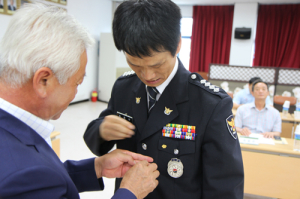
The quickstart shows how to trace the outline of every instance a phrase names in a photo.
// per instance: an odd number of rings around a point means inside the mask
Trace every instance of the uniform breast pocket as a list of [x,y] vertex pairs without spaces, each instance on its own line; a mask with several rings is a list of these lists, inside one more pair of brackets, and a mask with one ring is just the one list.
[[[195,140],[184,140],[172,138],[165,137],[161,137],[159,140],[158,150],[159,150],[157,163],[158,163],[159,170],[161,174],[168,177],[179,178],[188,178],[192,176],[195,172],[195,145]],[[175,172],[173,174],[172,168]]]

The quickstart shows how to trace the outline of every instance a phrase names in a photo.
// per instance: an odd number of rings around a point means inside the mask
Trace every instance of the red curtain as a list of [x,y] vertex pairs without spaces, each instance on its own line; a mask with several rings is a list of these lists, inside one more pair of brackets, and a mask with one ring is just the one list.
[[231,42],[232,28],[233,18],[234,6],[193,6],[193,25],[191,41],[190,65],[189,70],[192,72],[202,71],[203,72],[208,72],[210,63],[225,64],[229,64],[230,48]]
[[255,56],[253,65],[256,66],[300,68],[300,4],[294,4],[292,5],[260,5],[258,14],[257,27],[256,39],[255,44]]

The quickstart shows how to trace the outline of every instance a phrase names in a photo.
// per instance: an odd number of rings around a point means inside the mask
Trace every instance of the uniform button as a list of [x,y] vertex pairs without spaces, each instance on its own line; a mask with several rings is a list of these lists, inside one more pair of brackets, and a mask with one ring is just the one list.
[[179,150],[178,149],[174,149],[174,153],[175,155],[179,154]]
[[192,79],[196,79],[196,75],[194,74],[192,74],[191,77]]
[[145,150],[147,150],[147,146],[144,142],[142,145],[142,148]]

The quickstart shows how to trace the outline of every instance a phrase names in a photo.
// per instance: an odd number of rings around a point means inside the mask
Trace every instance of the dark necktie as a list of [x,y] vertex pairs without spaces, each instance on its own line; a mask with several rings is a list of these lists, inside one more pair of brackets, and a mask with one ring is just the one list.
[[147,90],[149,98],[149,106],[148,110],[149,110],[148,112],[152,111],[151,110],[154,106],[156,102],[156,96],[159,92],[158,91],[155,87],[151,87],[147,86]]

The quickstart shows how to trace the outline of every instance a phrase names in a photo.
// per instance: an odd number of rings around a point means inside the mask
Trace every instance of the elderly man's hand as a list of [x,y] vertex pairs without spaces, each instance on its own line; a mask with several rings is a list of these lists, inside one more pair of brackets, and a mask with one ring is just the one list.
[[141,161],[134,166],[130,169],[128,171],[124,176],[122,181],[120,185],[120,188],[124,188],[129,190],[139,199],[145,198],[146,196],[156,188],[158,184],[158,180],[155,179],[159,176],[159,172],[157,169],[157,165],[154,163],[149,163],[146,161]]
[[126,172],[133,166],[140,161],[144,161],[148,163],[153,161],[154,160],[150,157],[139,154],[124,150],[117,149],[107,154],[100,157],[95,158],[95,169],[97,177],[98,178],[102,177],[114,178],[118,178],[123,177]]
[[247,128],[246,127],[244,128],[240,131],[241,135],[248,136],[251,134],[251,131]]

